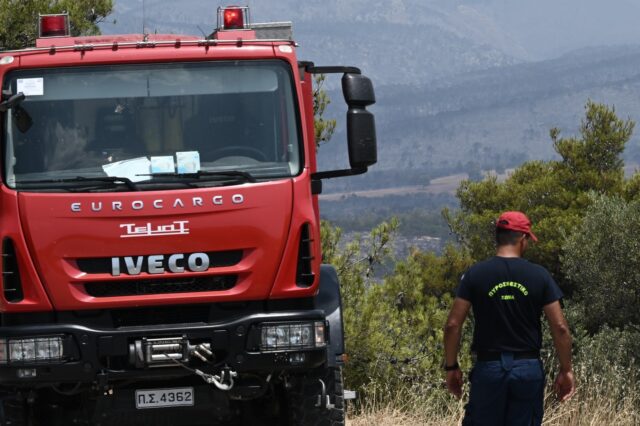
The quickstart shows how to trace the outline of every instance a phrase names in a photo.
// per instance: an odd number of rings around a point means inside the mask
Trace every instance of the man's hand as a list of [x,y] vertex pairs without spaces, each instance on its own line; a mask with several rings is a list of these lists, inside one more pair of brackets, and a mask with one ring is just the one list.
[[[452,366],[457,363],[457,356],[458,352],[462,326],[466,318],[471,307],[471,303],[465,299],[459,298],[455,298],[445,326],[444,333],[445,365]],[[458,398],[461,398],[462,392],[462,371],[458,368],[447,372],[446,382],[449,392]]]
[[571,398],[575,392],[575,381],[572,370],[572,356],[571,352],[572,346],[572,341],[568,325],[564,316],[559,302],[555,301],[543,307],[544,311],[549,323],[554,344],[558,357],[560,365],[560,370],[555,380],[554,387],[557,397],[562,403]]
[[555,381],[554,385],[554,389],[556,393],[557,397],[560,402],[564,402],[570,399],[574,395],[576,391],[575,384],[575,379],[572,371],[563,371],[561,370],[558,374]]
[[460,399],[462,395],[463,377],[461,370],[459,368],[451,371],[447,371],[446,382],[448,391],[452,394],[457,398]]

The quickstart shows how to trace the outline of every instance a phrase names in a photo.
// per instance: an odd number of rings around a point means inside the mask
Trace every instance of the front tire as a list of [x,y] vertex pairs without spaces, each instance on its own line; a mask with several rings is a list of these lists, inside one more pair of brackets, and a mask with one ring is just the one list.
[[[290,426],[345,426],[345,410],[342,371],[340,367],[324,367],[309,372],[303,375],[297,376],[292,384],[292,388],[288,390],[288,401]],[[329,398],[330,404],[328,408],[326,405],[326,400],[319,403],[319,397],[322,392],[322,383],[324,383],[326,394]]]

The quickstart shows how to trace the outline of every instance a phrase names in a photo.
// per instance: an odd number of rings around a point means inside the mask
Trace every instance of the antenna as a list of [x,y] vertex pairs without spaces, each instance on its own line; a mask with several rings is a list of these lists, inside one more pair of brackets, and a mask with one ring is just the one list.
[[146,28],[146,10],[145,5],[146,1],[144,0],[142,0],[142,34],[146,36],[147,35]]
[[204,39],[207,40],[209,39],[209,37],[199,25],[196,25],[198,29],[199,29],[202,34]]

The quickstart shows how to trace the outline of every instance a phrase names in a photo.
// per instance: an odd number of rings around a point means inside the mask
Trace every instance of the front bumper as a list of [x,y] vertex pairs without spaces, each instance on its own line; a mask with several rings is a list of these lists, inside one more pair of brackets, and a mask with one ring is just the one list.
[[326,322],[324,310],[307,310],[258,313],[207,323],[165,324],[109,328],[65,323],[21,325],[0,328],[0,335],[9,339],[54,335],[63,336],[64,346],[64,358],[59,361],[18,362],[0,365],[0,382],[5,386],[30,387],[40,387],[64,383],[95,383],[103,385],[120,380],[137,380],[177,378],[194,374],[177,365],[159,367],[148,365],[136,365],[131,356],[131,346],[143,339],[181,338],[193,344],[208,344],[214,354],[211,361],[206,363],[192,358],[186,363],[192,368],[197,368],[205,372],[215,372],[226,366],[239,373],[247,372],[268,374],[277,371],[310,369],[327,363],[327,349],[330,339],[330,329],[326,329],[327,346],[323,347],[291,350],[260,351],[260,325],[264,323]]

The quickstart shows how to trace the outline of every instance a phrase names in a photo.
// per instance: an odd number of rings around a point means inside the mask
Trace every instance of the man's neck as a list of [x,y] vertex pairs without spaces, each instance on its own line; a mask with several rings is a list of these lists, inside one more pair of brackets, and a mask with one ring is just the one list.
[[496,251],[496,256],[502,257],[513,258],[517,258],[521,257],[521,255],[519,247],[515,245],[505,245],[503,246],[499,246]]

